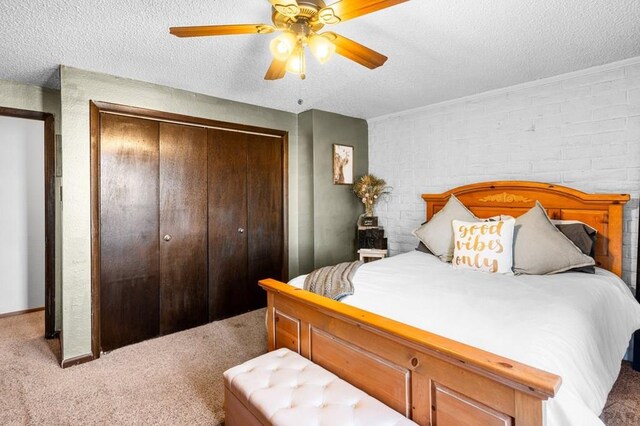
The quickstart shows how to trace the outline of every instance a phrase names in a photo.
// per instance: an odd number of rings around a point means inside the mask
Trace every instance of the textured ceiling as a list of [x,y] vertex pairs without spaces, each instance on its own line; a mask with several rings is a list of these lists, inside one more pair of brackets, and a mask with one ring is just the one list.
[[640,0],[415,0],[334,26],[333,30],[389,56],[389,62],[373,72],[339,56],[321,67],[309,54],[307,80],[301,81],[292,74],[279,81],[264,81],[263,77],[271,61],[268,45],[274,35],[249,35],[180,39],[168,35],[168,26],[239,23],[270,23],[270,6],[267,0],[0,0],[0,78],[55,88],[59,86],[56,67],[61,64],[160,84],[233,100],[295,112],[314,108],[364,118],[369,118],[640,55]]

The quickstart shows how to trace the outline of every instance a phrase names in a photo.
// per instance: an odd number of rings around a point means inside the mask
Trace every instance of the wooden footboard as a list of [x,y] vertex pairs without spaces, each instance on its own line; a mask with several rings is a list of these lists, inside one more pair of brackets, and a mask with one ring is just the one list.
[[544,424],[543,401],[555,395],[561,383],[560,377],[487,352],[348,305],[343,304],[271,279],[259,281],[268,294],[267,321],[269,350],[286,347],[301,354],[422,425],[497,425],[536,426]]

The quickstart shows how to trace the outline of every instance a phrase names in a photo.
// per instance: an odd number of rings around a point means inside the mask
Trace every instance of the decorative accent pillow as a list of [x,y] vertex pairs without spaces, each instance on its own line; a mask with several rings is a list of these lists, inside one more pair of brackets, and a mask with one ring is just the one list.
[[516,274],[547,275],[566,271],[571,269],[595,265],[594,259],[586,255],[551,222],[544,207],[537,201],[535,206],[526,213],[517,218],[514,236],[513,262],[513,269]]
[[508,215],[495,215],[497,216],[492,216],[482,220],[486,221],[490,221],[490,222],[503,220],[512,219],[516,219],[512,216]]
[[595,255],[595,244],[597,237],[597,230],[587,224],[579,221],[565,220],[550,220],[553,224],[585,254],[594,257]]
[[421,252],[428,254],[433,254],[424,244],[421,240],[415,250]]
[[[422,241],[419,241],[418,245],[415,250],[421,252],[432,255],[431,251],[426,247]],[[423,226],[427,223],[426,221],[422,223],[421,226]]]
[[[597,237],[597,230],[582,222],[566,220],[552,220],[552,222],[556,227],[559,230],[585,254],[595,259],[595,244]],[[595,274],[595,266],[586,266],[569,269],[567,272],[580,272],[584,273]]]
[[451,224],[452,220],[473,221],[478,220],[453,194],[444,207],[427,222],[412,232],[434,255],[435,255],[445,262],[450,262],[453,255],[453,233]]
[[464,269],[471,269],[495,273],[511,273],[513,262],[513,238],[515,219],[507,219],[498,221],[468,222],[453,220],[452,225],[454,236],[454,252],[452,262],[453,268]]

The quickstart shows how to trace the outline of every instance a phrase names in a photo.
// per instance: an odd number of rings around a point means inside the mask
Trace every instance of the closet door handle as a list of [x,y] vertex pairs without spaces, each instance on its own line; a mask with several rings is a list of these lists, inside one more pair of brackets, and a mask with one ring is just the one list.
[[169,242],[172,238],[172,236],[168,234],[163,237],[164,241]]
[[240,227],[238,228],[238,232],[242,234],[245,231],[244,228]]

